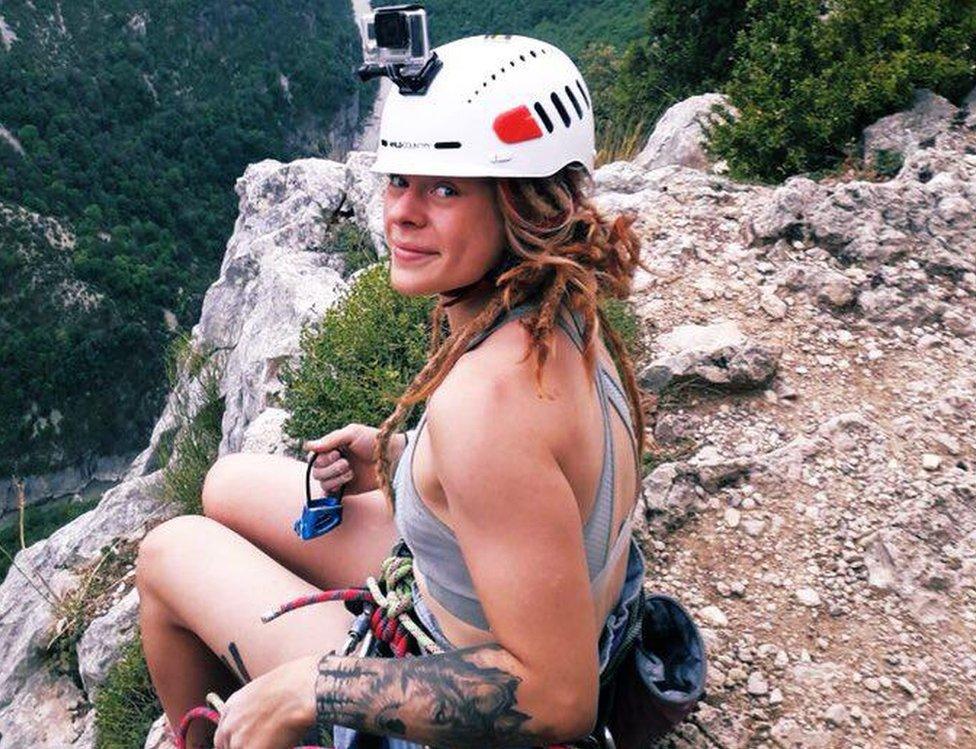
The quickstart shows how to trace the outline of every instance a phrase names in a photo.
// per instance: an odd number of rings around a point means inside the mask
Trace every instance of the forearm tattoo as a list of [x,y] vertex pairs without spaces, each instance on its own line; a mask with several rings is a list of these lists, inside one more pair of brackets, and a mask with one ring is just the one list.
[[538,745],[541,738],[525,726],[531,716],[517,709],[516,691],[521,679],[500,667],[502,648],[497,645],[486,645],[420,657],[399,659],[341,657],[328,654],[319,661],[316,688],[317,725],[326,730],[335,724],[375,734],[392,735],[440,747],[484,747],[488,745]]

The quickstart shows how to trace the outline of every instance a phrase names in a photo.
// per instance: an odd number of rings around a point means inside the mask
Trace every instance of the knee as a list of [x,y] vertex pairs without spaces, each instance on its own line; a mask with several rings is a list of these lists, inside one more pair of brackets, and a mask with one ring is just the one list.
[[188,548],[201,548],[201,544],[206,544],[205,535],[213,521],[199,515],[183,515],[175,517],[156,526],[145,535],[138,546],[135,567],[135,583],[142,597],[155,589],[159,580],[165,581],[167,577],[166,562],[175,555],[184,555]]
[[237,453],[226,455],[217,459],[207,472],[202,489],[201,498],[204,516],[218,521],[228,516],[227,511],[234,501],[236,484],[239,480],[243,466],[241,465],[242,454]]

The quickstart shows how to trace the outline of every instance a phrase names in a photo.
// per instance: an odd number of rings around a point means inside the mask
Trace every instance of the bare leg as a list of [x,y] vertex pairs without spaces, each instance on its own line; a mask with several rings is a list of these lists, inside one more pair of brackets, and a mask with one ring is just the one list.
[[[238,534],[208,517],[178,516],[154,528],[140,544],[135,577],[140,594],[140,629],[152,681],[174,732],[188,709],[204,704],[206,692],[213,691],[225,698],[242,684],[298,657],[328,652],[342,641],[353,617],[338,603],[324,603],[295,610],[269,623],[262,623],[260,614],[296,597],[318,592],[315,586],[300,578]],[[192,723],[191,739],[205,743],[212,735],[213,727],[203,720]]]
[[377,574],[382,561],[389,553],[398,534],[384,499],[379,490],[343,497],[344,513],[342,524],[326,535],[306,541],[299,539],[293,531],[293,523],[304,507],[306,463],[279,455],[245,454],[229,454],[217,460],[208,472],[202,494],[205,515],[239,534],[301,578],[323,589],[363,584],[367,576]]
[[[139,622],[145,656],[152,680],[174,734],[178,731],[183,716],[188,710],[201,704],[200,695],[213,691],[225,699],[241,685],[215,655],[194,633],[174,621],[170,613],[150,591],[140,594]],[[188,735],[187,749],[211,747],[215,725],[203,719],[192,722]]]

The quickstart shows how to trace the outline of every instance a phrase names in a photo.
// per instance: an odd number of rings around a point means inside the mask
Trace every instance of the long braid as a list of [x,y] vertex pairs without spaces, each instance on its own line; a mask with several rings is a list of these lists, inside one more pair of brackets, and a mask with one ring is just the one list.
[[417,403],[425,400],[434,392],[475,337],[492,325],[500,314],[529,299],[539,299],[539,307],[520,319],[531,340],[526,355],[535,354],[536,391],[542,396],[542,369],[554,349],[557,320],[562,303],[583,315],[584,364],[592,385],[596,367],[595,333],[598,321],[620,366],[631,407],[639,455],[643,455],[645,440],[642,400],[632,362],[622,342],[599,307],[598,300],[607,296],[626,300],[630,293],[636,266],[651,271],[640,259],[640,239],[630,227],[636,217],[630,214],[620,215],[609,223],[587,196],[593,180],[585,171],[570,166],[547,178],[496,178],[496,198],[502,214],[507,245],[507,270],[497,275],[496,290],[471,322],[443,338],[444,305],[440,299],[430,315],[431,334],[427,362],[397,401],[392,414],[380,425],[375,455],[381,488],[392,509],[395,500],[387,455],[389,441]]

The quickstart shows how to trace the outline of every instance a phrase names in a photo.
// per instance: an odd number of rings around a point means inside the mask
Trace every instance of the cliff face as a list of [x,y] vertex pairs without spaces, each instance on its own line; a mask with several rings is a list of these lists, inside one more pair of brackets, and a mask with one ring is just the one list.
[[[931,138],[903,140],[904,164],[889,181],[792,179],[774,188],[727,180],[695,150],[694,116],[664,118],[681,131],[654,133],[654,169],[623,161],[598,169],[596,202],[604,211],[633,210],[650,274],[638,273],[634,299],[652,346],[651,358],[638,364],[644,386],[661,394],[653,423],[655,466],[643,481],[651,512],[638,530],[650,561],[649,586],[675,594],[699,617],[712,659],[707,701],[674,741],[678,747],[745,747],[768,741],[787,746],[973,744],[976,569],[976,337],[976,96],[941,120]],[[206,295],[191,346],[219,358],[225,410],[220,451],[282,452],[289,446],[280,426],[286,414],[272,404],[281,361],[297,354],[299,329],[331,306],[344,286],[343,257],[321,250],[326,225],[348,209],[382,249],[381,193],[367,153],[353,152],[344,164],[320,159],[252,164],[238,181],[239,213],[219,274]],[[42,668],[36,654],[54,618],[24,576],[13,569],[0,588],[0,746],[92,746],[94,717],[88,703],[135,621],[138,601],[129,576],[77,647],[84,690]],[[123,483],[106,494],[96,509],[16,556],[19,568],[45,576],[57,591],[76,587],[82,565],[97,560],[103,545],[140,539],[148,525],[176,512],[154,498],[161,447],[176,425],[175,398],[201,404],[200,381],[185,375]],[[158,724],[147,745],[164,741]]]

